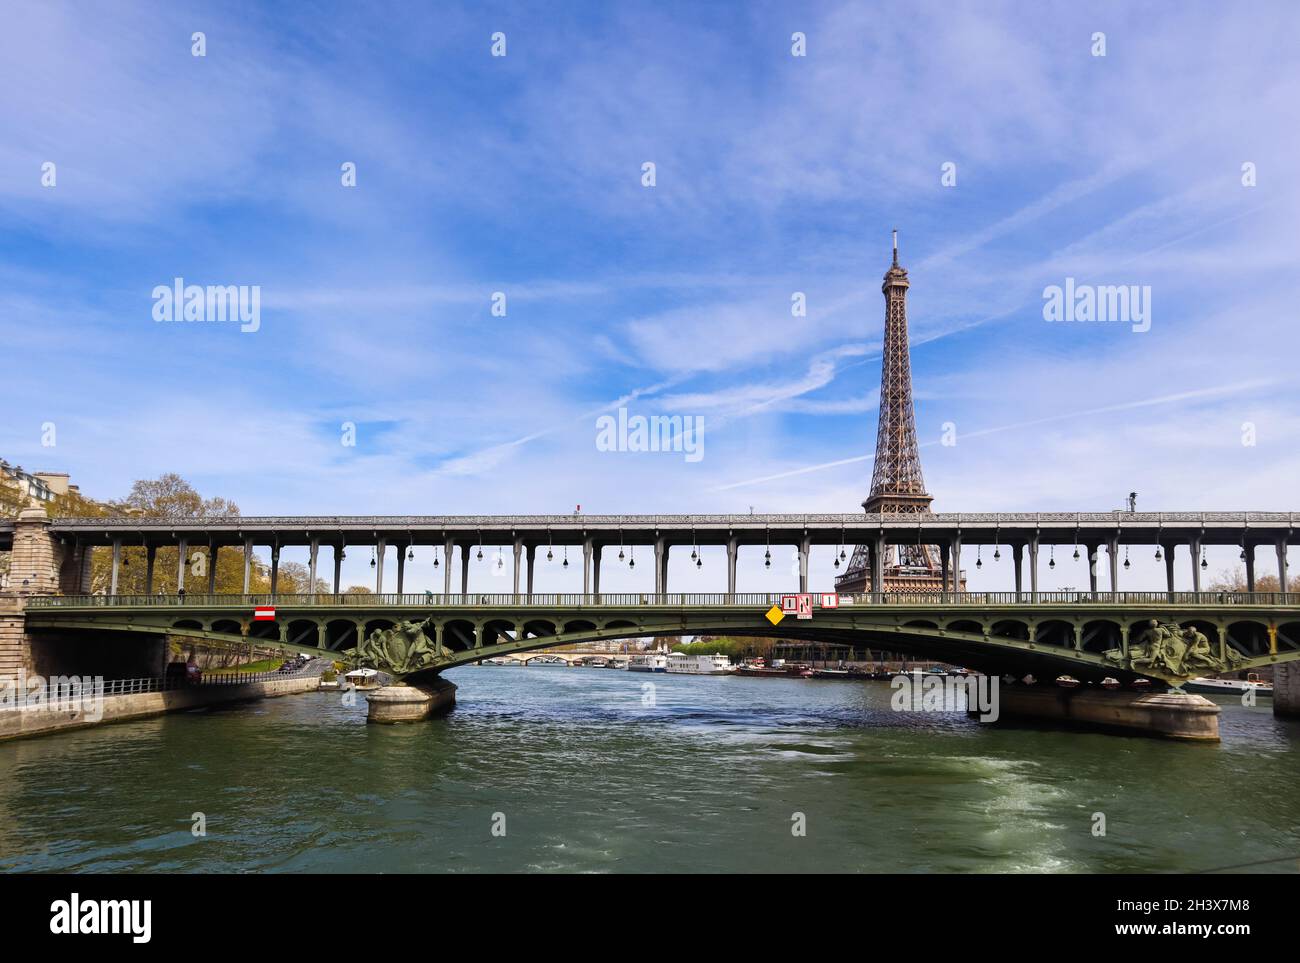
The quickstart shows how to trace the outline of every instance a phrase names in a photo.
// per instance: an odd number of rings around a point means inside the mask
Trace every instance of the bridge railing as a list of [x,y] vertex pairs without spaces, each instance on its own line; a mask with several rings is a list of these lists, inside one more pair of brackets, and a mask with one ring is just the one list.
[[[253,609],[258,607],[303,608],[483,608],[685,608],[694,607],[767,608],[799,593],[550,593],[515,594],[509,593],[440,594],[427,593],[231,595],[93,595],[33,596],[26,601],[30,609],[76,608]],[[822,595],[834,595],[840,607],[909,606],[959,606],[1165,605],[1188,606],[1258,605],[1271,607],[1300,605],[1300,593],[1261,592],[1075,591],[1030,592],[997,591],[989,592],[936,592],[835,594],[811,593],[815,607],[824,608]]]

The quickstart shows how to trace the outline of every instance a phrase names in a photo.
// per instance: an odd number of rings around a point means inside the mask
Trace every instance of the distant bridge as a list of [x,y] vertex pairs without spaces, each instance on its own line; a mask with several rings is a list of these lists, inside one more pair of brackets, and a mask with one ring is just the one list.
[[[390,628],[399,620],[432,621],[435,656],[427,671],[435,673],[488,658],[577,643],[670,635],[741,635],[844,643],[859,648],[876,648],[1003,675],[1050,677],[1066,673],[1083,680],[1159,678],[1177,681],[1155,670],[1131,671],[1125,656],[1146,625],[1154,619],[1203,632],[1214,655],[1235,669],[1248,669],[1300,660],[1300,594],[1152,592],[963,593],[860,595],[845,598],[839,608],[817,609],[808,621],[789,615],[774,626],[764,615],[782,594],[693,594],[377,595],[185,596],[37,596],[26,600],[26,628],[37,636],[44,632],[83,632],[110,646],[112,633],[178,634],[229,642],[262,641],[313,653],[350,649],[375,629]],[[252,621],[254,606],[275,604],[276,621]]]

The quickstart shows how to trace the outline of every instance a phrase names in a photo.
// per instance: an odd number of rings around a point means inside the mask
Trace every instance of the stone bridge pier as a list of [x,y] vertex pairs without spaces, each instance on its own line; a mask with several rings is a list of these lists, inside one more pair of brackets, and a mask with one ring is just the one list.
[[92,590],[92,546],[72,543],[51,533],[52,521],[41,508],[25,509],[14,523],[7,584],[0,594],[0,679],[16,679],[21,675],[103,675],[107,678],[160,676],[165,669],[165,633],[160,632],[109,646],[99,644],[103,641],[78,632],[32,631],[27,620],[28,600],[32,596],[89,594]]
[[1274,668],[1274,714],[1278,716],[1287,716],[1300,718],[1300,663],[1281,663]]

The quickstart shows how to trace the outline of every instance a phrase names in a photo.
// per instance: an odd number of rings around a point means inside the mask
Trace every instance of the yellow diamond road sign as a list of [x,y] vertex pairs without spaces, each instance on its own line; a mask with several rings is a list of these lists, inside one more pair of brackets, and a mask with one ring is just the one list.
[[764,615],[770,623],[774,625],[778,624],[784,619],[785,615],[780,606],[774,604]]

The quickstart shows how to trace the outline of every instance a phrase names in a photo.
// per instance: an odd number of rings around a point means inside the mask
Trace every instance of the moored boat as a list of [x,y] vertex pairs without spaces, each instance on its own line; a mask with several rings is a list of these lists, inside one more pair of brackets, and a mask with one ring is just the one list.
[[667,671],[668,663],[668,656],[657,652],[632,656],[627,667],[629,671],[638,672],[644,672],[663,673]]
[[666,672],[676,674],[713,675],[727,675],[735,671],[728,656],[718,653],[707,655],[690,655],[679,652],[673,652],[668,655]]
[[1273,696],[1273,685],[1259,679],[1255,673],[1250,673],[1247,679],[1228,679],[1204,677],[1194,678],[1182,684],[1183,691],[1195,693],[1237,695],[1252,689],[1258,695]]

